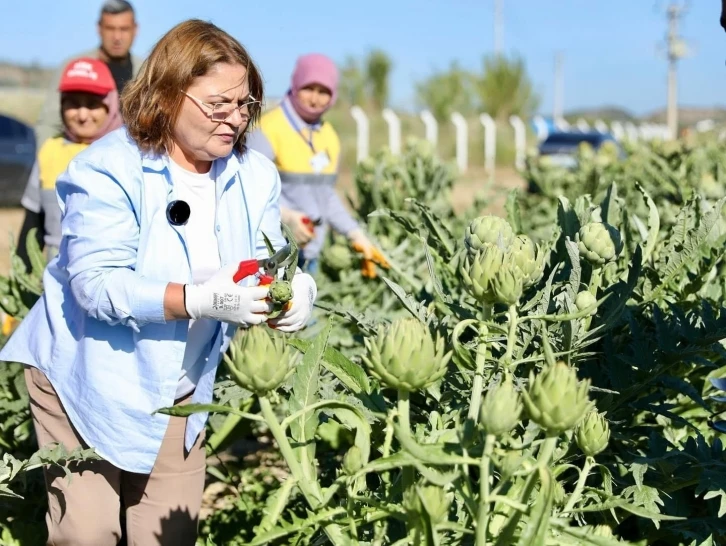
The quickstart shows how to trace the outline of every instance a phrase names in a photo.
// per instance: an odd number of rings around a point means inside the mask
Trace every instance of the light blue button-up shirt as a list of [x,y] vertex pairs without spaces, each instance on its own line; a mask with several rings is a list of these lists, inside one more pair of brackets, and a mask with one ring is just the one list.
[[[175,198],[175,188],[169,174],[168,157],[143,155],[122,126],[77,155],[57,181],[56,189],[62,212],[62,239],[59,253],[49,264],[43,276],[44,293],[0,352],[0,360],[24,363],[41,369],[53,385],[71,421],[85,442],[118,468],[135,473],[151,473],[170,417],[153,413],[160,408],[173,405],[180,374],[188,329],[188,320],[164,321],[164,295],[168,282],[188,283],[192,280],[184,226],[171,226],[166,217],[167,204]],[[212,171],[216,186],[217,206],[215,227],[222,266],[247,259],[267,257],[263,231],[276,249],[286,244],[280,229],[280,177],[273,163],[257,152],[250,150],[214,161]],[[221,321],[192,400],[198,404],[212,401],[215,372],[237,328]],[[188,417],[185,444],[190,449],[207,421],[206,412]]]

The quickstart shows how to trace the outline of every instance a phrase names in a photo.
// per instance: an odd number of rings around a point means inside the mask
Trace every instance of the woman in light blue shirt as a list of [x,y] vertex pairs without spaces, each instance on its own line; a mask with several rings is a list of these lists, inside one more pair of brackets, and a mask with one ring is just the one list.
[[77,155],[55,184],[62,213],[62,238],[58,255],[49,263],[44,275],[44,293],[0,353],[0,360],[24,363],[38,443],[63,442],[66,448],[93,447],[103,460],[74,467],[71,481],[47,469],[49,509],[46,519],[49,532],[48,544],[115,545],[120,537],[119,510],[124,503],[128,544],[194,544],[205,474],[203,436],[207,414],[195,414],[186,419],[154,413],[160,408],[175,404],[211,402],[216,369],[237,328],[260,327],[265,321],[284,333],[299,330],[308,321],[317,290],[311,277],[298,271],[293,280],[294,296],[290,310],[269,321],[268,288],[257,286],[253,276],[236,285],[231,278],[241,260],[267,257],[263,232],[277,249],[286,244],[280,230],[280,176],[271,161],[244,146],[247,131],[258,119],[263,92],[261,75],[241,44],[212,24],[192,19],[173,28],[157,43],[134,82],[128,84],[121,99],[126,125],[102,138]]

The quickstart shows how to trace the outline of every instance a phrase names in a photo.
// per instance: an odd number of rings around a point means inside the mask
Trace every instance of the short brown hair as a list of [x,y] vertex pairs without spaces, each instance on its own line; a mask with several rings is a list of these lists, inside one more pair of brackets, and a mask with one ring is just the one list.
[[263,100],[263,84],[260,72],[243,46],[234,38],[213,24],[196,19],[191,19],[177,25],[161,38],[143,64],[136,78],[127,84],[121,97],[122,114],[128,131],[142,151],[160,154],[171,148],[173,128],[180,113],[185,96],[180,90],[186,90],[195,78],[205,76],[217,63],[239,64],[246,67],[250,93],[259,103],[250,108],[250,120],[234,147],[240,152],[244,151],[247,132],[259,119],[260,111],[259,105]]

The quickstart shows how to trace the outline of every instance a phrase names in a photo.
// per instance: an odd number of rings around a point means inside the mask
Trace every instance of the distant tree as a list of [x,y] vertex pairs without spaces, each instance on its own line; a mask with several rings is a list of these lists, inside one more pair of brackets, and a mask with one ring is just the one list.
[[358,60],[352,56],[348,56],[345,61],[341,69],[339,92],[341,98],[345,103],[353,105],[358,104],[362,104],[365,100],[365,78]]
[[475,90],[474,91],[475,76],[469,72],[459,67],[458,63],[454,61],[447,70],[434,73],[424,80],[416,84],[416,94],[418,102],[423,106],[427,107],[439,121],[444,121],[449,119],[452,112],[457,111],[463,114],[467,114],[473,111]]
[[383,108],[387,105],[389,96],[389,80],[392,67],[392,61],[386,52],[378,49],[374,49],[367,54],[365,65],[365,74],[368,91],[368,95],[376,108]]
[[527,73],[524,61],[518,57],[509,58],[501,56],[486,56],[483,63],[483,73],[478,80],[476,87],[481,108],[496,119],[502,121],[507,119],[512,115],[523,117],[529,117],[537,111],[540,100],[534,89]]

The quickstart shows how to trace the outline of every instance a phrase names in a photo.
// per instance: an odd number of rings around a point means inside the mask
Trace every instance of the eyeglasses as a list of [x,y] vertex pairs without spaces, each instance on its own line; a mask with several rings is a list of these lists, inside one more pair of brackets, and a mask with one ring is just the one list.
[[[248,123],[251,117],[252,107],[261,103],[250,95],[249,100],[236,107],[233,103],[207,103],[195,97],[184,91],[180,91],[195,102],[201,107],[205,107],[212,110],[207,115],[212,121],[219,122],[224,122],[232,116],[235,110],[239,111],[243,123]],[[247,113],[243,113],[243,109],[247,109]]]

